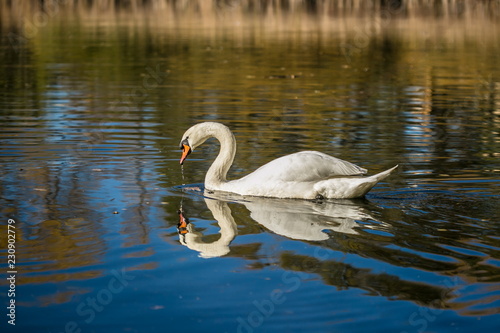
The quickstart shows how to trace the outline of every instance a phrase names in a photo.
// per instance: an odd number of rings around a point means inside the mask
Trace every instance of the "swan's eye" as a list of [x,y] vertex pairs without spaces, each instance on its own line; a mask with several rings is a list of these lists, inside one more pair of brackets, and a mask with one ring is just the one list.
[[184,139],[181,143],[179,148],[182,150],[184,150],[184,146],[188,146],[188,147],[190,146],[188,140],[186,139],[188,138]]
[[181,145],[182,155],[180,161],[181,166],[187,157],[191,152],[191,147],[190,147],[188,142],[187,139],[186,139],[181,142]]

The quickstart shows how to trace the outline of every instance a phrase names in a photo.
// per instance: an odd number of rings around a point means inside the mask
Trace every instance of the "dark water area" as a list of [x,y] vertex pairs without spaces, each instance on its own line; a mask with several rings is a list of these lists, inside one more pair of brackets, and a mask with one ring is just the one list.
[[[312,8],[291,1],[290,7],[271,6],[249,14],[248,0],[209,7],[195,1],[197,8],[168,5],[132,11],[57,4],[51,9],[1,7],[4,16],[0,25],[0,279],[1,332],[367,332],[444,332],[497,331],[500,326],[500,33],[497,1],[466,8],[458,16],[451,0],[438,18],[412,7],[383,9],[349,16],[325,7]],[[375,174],[399,163],[398,170],[361,199],[314,202],[244,197],[203,192],[204,175],[220,149],[215,139],[192,152],[181,171],[179,142],[185,130],[200,121],[219,121],[232,128],[239,146],[229,178],[240,178],[276,157],[302,150],[317,150],[353,162]],[[15,325],[8,315],[11,300],[15,301]],[[182,218],[190,223],[178,230]]]

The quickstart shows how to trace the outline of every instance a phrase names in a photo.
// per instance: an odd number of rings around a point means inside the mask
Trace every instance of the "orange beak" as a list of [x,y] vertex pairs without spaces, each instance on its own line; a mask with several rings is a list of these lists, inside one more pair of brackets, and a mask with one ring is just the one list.
[[184,162],[187,157],[191,152],[191,148],[187,144],[183,144],[182,147],[182,155],[180,160],[180,164],[183,165]]

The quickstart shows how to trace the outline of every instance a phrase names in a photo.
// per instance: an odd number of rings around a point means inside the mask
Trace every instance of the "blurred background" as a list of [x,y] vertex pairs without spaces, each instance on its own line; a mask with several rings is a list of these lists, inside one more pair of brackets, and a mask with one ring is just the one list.
[[[263,332],[274,330],[293,332],[378,331],[399,332],[495,330],[498,326],[500,259],[499,163],[500,143],[500,1],[418,0],[339,1],[273,0],[178,0],[76,0],[0,1],[0,200],[1,204],[0,251],[3,266],[7,261],[7,219],[16,220],[18,331],[150,332],[176,331]],[[199,121],[220,121],[231,127],[239,144],[230,178],[239,178],[278,156],[302,150],[318,150],[350,161],[374,173],[399,164],[398,172],[373,189],[364,200],[321,203],[259,201],[254,198],[223,197],[207,202],[200,193],[186,189],[200,185],[219,148],[213,140],[193,152],[181,171],[179,142],[185,130]],[[177,233],[179,207],[186,211],[192,226],[186,237]],[[2,317],[1,330],[15,331]],[[6,279],[1,279],[1,292],[7,291]]]

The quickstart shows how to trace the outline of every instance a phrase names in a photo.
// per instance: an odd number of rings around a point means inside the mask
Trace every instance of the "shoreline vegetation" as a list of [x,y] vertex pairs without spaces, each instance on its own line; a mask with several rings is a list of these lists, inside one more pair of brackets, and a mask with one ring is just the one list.
[[[453,77],[457,68],[462,68],[473,86],[486,87],[496,95],[500,86],[490,74],[498,67],[496,54],[500,53],[500,0],[340,0],[336,1],[306,0],[53,0],[0,1],[0,33],[6,62],[16,55],[21,63],[39,64],[41,73],[45,72],[43,65],[45,60],[67,58],[69,63],[88,63],[91,58],[97,63],[112,63],[120,59],[119,52],[136,52],[136,59],[148,59],[152,56],[180,55],[178,59],[170,59],[169,67],[162,68],[167,73],[189,53],[193,69],[188,73],[194,77],[190,82],[204,82],[207,57],[226,54],[212,48],[229,39],[237,52],[233,59],[242,73],[240,81],[234,82],[244,87],[254,84],[255,78],[294,78],[303,75],[299,66],[288,65],[287,73],[262,71],[244,73],[244,68],[251,68],[256,57],[245,50],[260,48],[269,51],[277,68],[283,67],[282,56],[271,52],[277,41],[306,54],[314,53],[317,57],[339,56],[339,65],[345,68],[362,69],[383,64],[390,66],[386,72],[395,77],[409,77],[408,68],[413,68],[411,81],[425,87],[435,84],[433,76],[440,77],[440,84],[456,82],[445,78]],[[117,82],[137,77],[133,70],[116,72],[111,69],[99,79],[105,82],[111,78]],[[62,54],[58,48],[49,47],[69,38],[82,48],[70,54]],[[440,63],[436,65],[435,60],[443,51],[457,54],[453,63]],[[216,71],[205,84],[211,87],[218,79],[222,82],[228,80],[226,73]],[[182,44],[170,45],[169,40],[178,40],[181,35]],[[120,48],[124,41],[135,47]],[[339,81],[349,80],[343,76]],[[147,68],[157,68],[155,64]]]
[[368,20],[378,22],[380,27],[389,22],[405,23],[406,28],[418,29],[422,23],[454,24],[463,27],[497,25],[500,20],[500,0],[474,0],[470,1],[448,0],[343,0],[339,1],[315,0],[267,0],[262,1],[250,0],[93,0],[19,0],[19,1],[0,1],[0,30],[25,30],[33,26],[42,26],[55,19],[76,19],[90,23],[109,24],[117,21],[121,24],[153,24],[157,26],[176,27],[202,26],[208,28],[257,25],[265,29],[278,30],[306,30],[317,29],[338,30],[347,22]]

